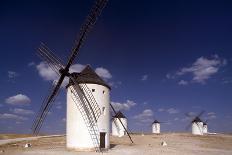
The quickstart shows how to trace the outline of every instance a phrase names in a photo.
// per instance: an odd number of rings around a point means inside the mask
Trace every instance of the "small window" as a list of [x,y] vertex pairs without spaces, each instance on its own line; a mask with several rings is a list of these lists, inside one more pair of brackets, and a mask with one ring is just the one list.
[[106,114],[105,109],[105,107],[102,107],[103,116],[104,115]]
[[92,89],[92,92],[95,92],[95,89]]
[[105,91],[103,89],[103,94],[105,94]]

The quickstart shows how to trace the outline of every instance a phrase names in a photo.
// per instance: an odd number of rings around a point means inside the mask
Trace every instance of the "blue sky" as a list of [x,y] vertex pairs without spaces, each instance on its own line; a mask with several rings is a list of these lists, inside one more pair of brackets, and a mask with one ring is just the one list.
[[[143,1],[121,1],[110,0],[103,12],[92,32],[91,32],[72,67],[73,71],[80,71],[84,65],[89,64],[112,86],[111,97],[112,104],[118,109],[122,110],[129,120],[129,128],[133,131],[151,132],[151,122],[155,119],[168,123],[161,125],[161,130],[183,132],[190,121],[184,113],[198,113],[202,110],[206,111],[202,118],[209,119],[209,132],[232,132],[232,126],[231,97],[232,87],[232,23],[231,19],[232,13],[232,3],[228,1],[170,1],[155,1],[151,0]],[[93,2],[92,0],[66,1],[45,1],[3,1],[0,5],[0,76],[0,133],[29,133],[35,114],[39,109],[43,98],[47,93],[52,81],[58,77],[36,56],[36,49],[42,41],[51,49],[65,62],[70,54],[70,50],[79,31],[80,26],[88,12]],[[46,133],[65,133],[66,102],[65,89],[63,88],[45,122],[41,132]]]

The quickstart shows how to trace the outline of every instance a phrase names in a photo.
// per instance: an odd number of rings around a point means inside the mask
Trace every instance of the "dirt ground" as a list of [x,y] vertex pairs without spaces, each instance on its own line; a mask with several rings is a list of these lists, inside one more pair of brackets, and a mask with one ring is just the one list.
[[29,134],[0,134],[0,140],[8,139],[19,138],[23,138],[33,136]]
[[[127,136],[121,138],[117,137],[111,137],[111,148],[107,151],[101,153],[89,152],[78,152],[65,149],[65,136],[55,137],[50,137],[40,138],[36,140],[28,141],[24,141],[12,143],[8,144],[0,145],[0,155],[65,155],[95,155],[99,154],[116,155],[181,155],[179,154],[188,155],[232,155],[232,135],[228,135],[220,134],[214,135],[194,136],[190,134],[184,133],[167,133],[159,135],[149,134],[145,135],[137,134],[132,135],[132,138],[135,144],[131,144]],[[25,143],[31,143],[32,147],[28,148],[24,148]],[[167,146],[162,146],[161,144],[164,140],[167,144]]]

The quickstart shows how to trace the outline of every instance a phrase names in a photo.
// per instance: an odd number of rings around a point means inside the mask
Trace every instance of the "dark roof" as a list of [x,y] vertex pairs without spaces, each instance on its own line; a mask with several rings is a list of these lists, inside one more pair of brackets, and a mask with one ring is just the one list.
[[[71,73],[71,76],[75,76],[74,77],[77,81],[79,84],[84,83],[98,84],[101,85],[108,87],[110,89],[111,89],[109,85],[101,78],[96,73],[90,66],[91,65],[87,65],[80,73],[75,73],[77,72]],[[67,87],[71,85],[72,85],[71,81],[69,81],[69,83]]]
[[151,124],[157,123],[161,123],[157,120],[154,120],[155,121]]
[[116,118],[126,118],[121,111],[118,111],[115,116],[112,117]]
[[192,122],[192,123],[197,122],[202,122],[202,120],[198,117],[196,117]]

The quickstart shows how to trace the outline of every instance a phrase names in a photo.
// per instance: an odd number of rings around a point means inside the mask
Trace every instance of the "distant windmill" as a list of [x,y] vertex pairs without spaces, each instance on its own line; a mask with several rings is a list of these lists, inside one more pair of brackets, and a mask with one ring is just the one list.
[[[58,81],[53,85],[51,92],[44,100],[38,113],[34,121],[32,128],[34,134],[38,134],[46,117],[54,102],[55,98],[58,94],[60,88],[65,77],[69,77],[69,83],[67,87],[67,118],[66,125],[67,129],[66,138],[66,142],[67,148],[79,150],[90,150],[101,151],[101,148],[109,148],[109,107],[112,108],[114,113],[117,114],[110,102],[109,96],[110,88],[88,65],[82,72],[78,73],[70,73],[69,71],[70,67],[73,63],[89,32],[93,27],[106,4],[108,0],[97,0],[90,12],[81,28],[78,39],[76,40],[67,64],[65,66],[62,62],[48,47],[43,44],[38,48],[38,53],[45,61],[60,77]],[[126,131],[127,133],[132,143],[133,143],[129,133]]]
[[154,122],[152,124],[152,133],[159,134],[160,132],[160,122],[158,120],[154,120]]
[[159,134],[161,131],[161,123],[167,123],[165,122],[161,122],[156,119],[155,119],[152,124],[152,133]]
[[186,116],[190,118],[193,117],[193,118],[192,122],[188,125],[186,129],[190,128],[191,125],[192,127],[192,134],[197,135],[203,135],[203,122],[200,118],[204,113],[206,111],[201,111],[198,115],[194,116],[189,114],[185,114]]
[[[127,131],[127,118],[125,117],[121,111],[119,111],[113,116],[112,121],[112,135],[115,136],[121,137],[127,134],[126,129]],[[121,121],[123,123],[120,123],[120,119]]]
[[207,126],[208,120],[207,120],[203,122],[203,134],[207,134],[208,132],[208,124]]

